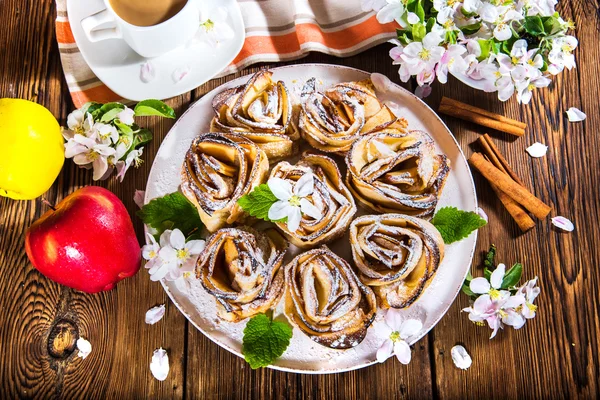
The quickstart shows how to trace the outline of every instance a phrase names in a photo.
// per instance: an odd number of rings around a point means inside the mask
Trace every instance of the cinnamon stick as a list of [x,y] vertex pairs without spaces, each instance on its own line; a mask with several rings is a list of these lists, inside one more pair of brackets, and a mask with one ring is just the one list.
[[[488,134],[483,134],[478,140],[484,152],[486,159],[499,169],[510,176],[513,180],[522,186],[526,186],[523,183],[509,165],[507,161],[492,141]],[[506,194],[500,190],[497,186],[490,182],[492,188],[507,210],[521,230],[525,232],[531,229],[535,226],[535,222],[532,219],[526,212],[523,207],[516,202]]]
[[530,192],[523,186],[514,181],[510,176],[494,166],[491,162],[487,161],[481,153],[475,153],[469,158],[469,163],[475,168],[490,182],[497,186],[497,188],[521,205],[539,219],[545,218],[552,209]]
[[443,96],[438,112],[472,122],[490,128],[517,136],[522,136],[525,132],[526,124],[492,112],[484,110]]

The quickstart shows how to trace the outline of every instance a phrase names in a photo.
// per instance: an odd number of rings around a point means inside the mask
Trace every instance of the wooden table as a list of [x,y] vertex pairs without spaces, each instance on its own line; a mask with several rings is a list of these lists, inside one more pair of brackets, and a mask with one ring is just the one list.
[[[241,359],[218,347],[193,327],[168,299],[160,284],[151,282],[145,270],[119,284],[115,290],[90,296],[55,284],[38,273],[27,259],[23,245],[26,228],[45,211],[40,201],[0,200],[0,370],[0,397],[129,398],[347,398],[591,398],[599,396],[599,333],[600,237],[599,231],[600,145],[599,69],[600,47],[596,15],[597,2],[566,1],[559,5],[562,15],[576,20],[580,48],[576,53],[579,68],[554,78],[552,88],[536,92],[530,105],[519,106],[514,99],[502,104],[494,95],[474,91],[452,79],[448,85],[436,85],[427,102],[436,108],[443,94],[527,122],[527,136],[517,139],[491,131],[502,152],[535,194],[554,206],[553,215],[564,215],[576,223],[574,233],[559,233],[547,220],[538,222],[536,229],[523,236],[481,176],[474,174],[480,202],[491,221],[479,234],[475,265],[492,242],[498,246],[499,261],[524,263],[525,278],[540,277],[539,315],[519,331],[508,329],[489,341],[489,330],[472,324],[460,310],[468,305],[468,298],[461,294],[439,324],[415,346],[411,364],[405,367],[393,359],[365,369],[336,375],[300,375],[264,369],[254,371]],[[18,97],[37,101],[50,109],[62,124],[73,107],[63,76],[53,30],[55,7],[52,0],[0,0],[0,97]],[[156,138],[145,150],[143,167],[129,173],[122,184],[113,179],[101,184],[118,195],[133,216],[136,209],[133,200],[134,189],[144,189],[154,154],[173,122],[149,118],[144,124],[153,130]],[[388,58],[388,45],[384,45],[344,60],[315,53],[300,61],[342,64],[384,74],[397,81],[397,71]],[[78,188],[93,184],[91,174],[67,160],[60,176],[45,197],[54,204]],[[471,143],[485,130],[470,123],[444,118],[468,156],[472,152]],[[153,379],[148,368],[153,350],[161,345],[168,348],[172,370],[164,383]],[[211,82],[168,102],[180,116],[192,102],[233,76]],[[450,348],[458,343],[464,344],[475,361],[468,371],[458,370],[451,361]],[[94,350],[85,361],[75,356],[69,345],[77,332],[91,341]],[[150,306],[167,303],[165,319],[153,326],[144,324],[144,314]],[[546,158],[532,159],[523,150],[537,140],[551,147]],[[585,111],[589,117],[582,123],[569,123],[563,113],[572,105]],[[137,234],[142,241],[142,223],[134,217]],[[234,76],[251,73],[259,67],[253,67]]]

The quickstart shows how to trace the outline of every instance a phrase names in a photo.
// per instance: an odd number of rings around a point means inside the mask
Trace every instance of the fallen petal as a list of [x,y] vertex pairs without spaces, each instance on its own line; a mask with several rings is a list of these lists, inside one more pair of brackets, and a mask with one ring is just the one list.
[[477,213],[480,217],[486,221],[486,224],[488,221],[488,217],[484,210],[479,207],[477,209]]
[[146,324],[148,324],[152,325],[159,321],[163,318],[166,309],[164,304],[162,304],[162,305],[154,307],[148,310],[145,316],[145,320]]
[[135,204],[140,208],[142,208],[144,205],[145,191],[141,190],[136,190],[133,198]]
[[553,217],[551,220],[552,224],[558,228],[568,232],[570,232],[574,230],[574,224],[568,219],[562,216],[556,216],[558,217]]
[[539,158],[545,156],[547,152],[548,148],[549,147],[545,145],[538,142],[537,142],[527,148],[526,149],[530,156],[535,158]]
[[425,85],[421,86],[418,86],[415,90],[415,92],[414,92],[416,96],[422,99],[427,97],[431,94],[432,90],[431,86],[429,85]]
[[465,370],[469,368],[472,364],[472,360],[470,356],[462,345],[455,345],[451,350],[451,356],[454,363],[456,367]]
[[140,80],[145,83],[148,83],[155,79],[156,75],[156,72],[153,65],[150,61],[146,61],[145,63],[141,65],[140,70]]
[[164,381],[168,375],[169,369],[169,363],[168,356],[166,350],[159,348],[154,351],[150,365],[150,369],[153,375],[156,379],[160,381]]
[[91,343],[87,340],[81,337],[77,339],[76,345],[78,350],[78,354],[77,355],[83,359],[85,359],[91,352],[92,348]]
[[183,66],[182,66],[175,69],[172,75],[172,78],[175,83],[177,83],[184,79],[189,73],[192,69],[187,65]]
[[577,122],[582,121],[586,119],[586,114],[584,113],[580,110],[574,107],[570,107],[566,113],[570,122]]

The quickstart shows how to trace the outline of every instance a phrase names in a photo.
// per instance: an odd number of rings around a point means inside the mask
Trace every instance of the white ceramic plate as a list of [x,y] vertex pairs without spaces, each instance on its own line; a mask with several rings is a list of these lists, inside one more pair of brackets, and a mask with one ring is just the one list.
[[[202,43],[182,47],[151,60],[156,72],[156,78],[147,84],[140,80],[140,66],[148,60],[137,54],[121,39],[112,39],[94,43],[88,40],[81,26],[81,20],[106,8],[101,0],[68,0],[67,10],[74,38],[83,57],[95,75],[115,93],[125,99],[139,101],[150,98],[162,100],[185,93],[196,88],[215,76],[233,61],[243,46],[245,35],[244,24],[239,6],[235,0],[191,0],[199,5],[200,10],[209,11],[220,6],[227,7],[229,22],[234,31],[234,38],[220,44],[216,53],[209,45]],[[190,66],[188,76],[176,83],[171,76],[175,69]]]
[[[384,100],[391,100],[400,105],[404,117],[408,120],[410,129],[420,129],[429,132],[436,142],[438,149],[449,157],[452,167],[439,203],[439,207],[450,205],[466,210],[476,211],[477,203],[472,177],[465,158],[456,141],[446,126],[428,106],[410,92],[394,85],[393,93],[389,95],[377,94]],[[176,191],[180,183],[180,169],[192,140],[197,134],[208,131],[210,121],[213,116],[211,102],[215,94],[227,88],[245,83],[249,76],[233,80],[209,93],[194,104],[179,119],[164,140],[155,158],[147,184],[145,201]],[[335,373],[364,367],[376,363],[376,351],[383,339],[376,336],[372,326],[364,341],[354,348],[343,351],[330,349],[315,343],[295,327],[289,348],[271,367],[280,370],[307,373]],[[472,234],[469,238],[446,247],[445,257],[430,285],[412,306],[402,311],[406,317],[418,318],[423,321],[423,330],[411,340],[411,344],[425,335],[444,315],[457,295],[470,266],[476,242],[476,234]],[[165,289],[173,301],[190,322],[214,342],[241,357],[241,344],[245,322],[233,323],[221,321],[217,318],[214,298],[206,293],[199,282],[193,279],[192,288],[188,293],[181,293],[172,282],[162,282]],[[321,88],[340,82],[361,80],[370,77],[367,72],[345,67],[322,64],[306,64],[282,67],[273,69],[275,80],[284,80],[293,97],[299,93],[305,81],[311,77],[317,77]],[[329,245],[331,249],[347,260],[352,260],[346,236]],[[283,300],[275,310],[275,317],[282,315]],[[374,325],[382,323],[382,313],[378,312]],[[292,254],[298,251],[290,248]],[[292,258],[289,253],[286,261]]]

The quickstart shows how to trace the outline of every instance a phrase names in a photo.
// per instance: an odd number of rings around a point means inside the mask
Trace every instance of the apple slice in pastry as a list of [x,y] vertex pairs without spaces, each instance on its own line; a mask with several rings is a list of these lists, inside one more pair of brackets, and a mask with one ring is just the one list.
[[396,212],[428,219],[432,217],[447,176],[450,170],[448,157],[436,154],[434,141],[423,131],[412,131],[402,135],[385,132],[375,133],[360,137],[352,146],[345,159],[348,169],[346,179],[347,186],[362,206],[375,212],[382,213]]
[[200,135],[194,139],[186,155],[181,174],[182,180],[181,191],[197,208],[202,221],[210,232],[214,232],[227,224],[232,224],[236,222],[243,222],[249,217],[236,202],[240,197],[250,192],[257,186],[266,181],[269,165],[266,153],[250,140],[239,134],[233,133],[209,133]]
[[247,84],[226,90],[215,96],[212,105],[216,115],[211,122],[211,132],[233,132],[242,134],[251,140],[264,150],[271,161],[275,159],[290,156],[294,150],[293,140],[300,138],[290,126],[292,107],[287,88],[282,81],[273,81],[271,72],[263,69],[251,77]]
[[205,248],[198,258],[196,269],[196,276],[201,282],[205,290],[217,300],[217,315],[225,321],[237,322],[263,312],[277,304],[283,292],[284,282],[284,273],[281,267],[284,256],[287,250],[287,241],[274,229],[263,232],[259,232],[251,228],[225,228],[218,231],[208,238]]
[[379,303],[382,308],[404,308],[416,301],[435,274],[444,256],[444,243],[440,234],[432,224],[422,219],[400,214],[363,215],[353,221],[350,227],[350,242],[354,261],[361,281],[372,288],[379,299]]
[[285,312],[287,318],[305,334],[315,342],[334,349],[347,349],[358,345],[364,338],[375,316],[376,310],[376,299],[372,290],[358,279],[349,264],[326,247],[326,245],[298,255],[285,267],[285,283],[286,287]]
[[385,129],[395,133],[404,133],[407,125],[404,119],[396,117],[391,110],[377,99],[373,86],[370,80],[337,84],[323,92],[317,92],[314,79],[308,81],[303,90],[301,107],[298,113],[298,123],[294,122],[302,136],[312,147],[325,152],[346,153],[354,142],[359,136]]

